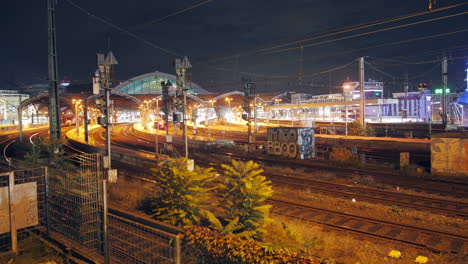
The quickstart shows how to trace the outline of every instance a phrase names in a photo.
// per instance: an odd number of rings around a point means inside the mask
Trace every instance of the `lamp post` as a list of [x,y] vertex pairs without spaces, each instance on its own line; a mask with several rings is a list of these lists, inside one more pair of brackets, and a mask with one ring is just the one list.
[[[279,104],[282,100],[283,99],[275,99],[275,104]],[[280,126],[279,113],[277,117],[278,127]]]
[[76,135],[79,136],[79,117],[78,119],[79,113],[79,107],[81,103],[81,99],[72,99],[72,102],[74,106],[75,115],[76,131]]
[[[208,131],[208,138],[210,142],[211,138],[210,140],[211,137],[211,129],[210,124],[210,120],[209,117],[207,121]],[[214,108],[214,102],[216,101],[212,100],[209,100],[209,102],[211,106],[211,108]],[[207,114],[208,116],[208,112],[207,110]]]
[[270,112],[271,108],[270,110],[271,107],[269,102],[264,104],[264,109],[267,109],[266,117],[267,121],[267,124],[269,124],[270,118]]
[[352,87],[348,84],[343,86],[343,90],[345,103],[345,136],[348,136],[348,109],[349,89]]
[[159,140],[158,136],[159,126],[159,100],[162,98],[154,98],[153,100],[157,101],[156,102],[156,111],[154,116],[155,124],[155,154],[157,160],[159,153]]
[[230,116],[232,116],[231,111],[231,104],[232,98],[225,98],[225,99],[228,103],[228,107],[229,111],[228,109],[229,123],[229,131],[231,131],[231,121],[232,117]]
[[144,114],[144,118],[142,118],[143,125],[143,129],[146,129],[147,127],[149,111],[149,105],[150,101],[146,100],[144,100],[144,103],[147,105],[143,107]]

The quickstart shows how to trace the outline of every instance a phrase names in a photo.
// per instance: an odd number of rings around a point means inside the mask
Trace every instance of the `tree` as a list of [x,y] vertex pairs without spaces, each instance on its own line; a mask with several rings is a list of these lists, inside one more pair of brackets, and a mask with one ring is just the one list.
[[152,195],[146,202],[149,207],[154,218],[161,220],[180,227],[184,227],[199,224],[204,214],[206,214],[212,188],[208,188],[207,184],[213,180],[215,176],[212,168],[204,169],[197,166],[193,172],[187,169],[187,158],[180,158],[178,159],[169,159],[164,161],[159,164],[159,169],[152,169],[156,183],[151,187]]
[[348,134],[352,136],[375,136],[375,132],[374,129],[369,126],[365,126],[367,127],[364,129],[363,128],[359,121],[355,120],[356,121],[351,122],[348,127]]
[[24,161],[19,164],[22,167],[33,167],[38,165],[43,166],[47,166],[51,169],[65,168],[73,165],[65,160],[72,158],[77,155],[70,155],[66,156],[63,149],[63,143],[61,139],[52,139],[43,137],[39,137],[33,141],[33,144],[28,146],[28,152],[24,156]]
[[263,171],[258,164],[252,161],[245,162],[232,160],[232,165],[222,165],[223,170],[223,176],[216,191],[220,206],[223,212],[223,217],[221,222],[216,219],[210,219],[213,228],[218,231],[225,234],[232,233],[242,237],[252,238],[257,237],[266,231],[262,227],[263,222],[270,221],[269,215],[270,205],[264,203],[273,193],[271,185],[271,181],[266,180],[266,177],[262,175]]

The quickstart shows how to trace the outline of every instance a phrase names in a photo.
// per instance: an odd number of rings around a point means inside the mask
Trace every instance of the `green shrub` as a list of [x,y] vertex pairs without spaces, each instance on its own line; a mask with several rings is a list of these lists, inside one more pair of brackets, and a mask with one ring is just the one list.
[[181,227],[199,224],[204,216],[207,212],[208,202],[211,197],[210,190],[206,185],[213,180],[216,175],[212,168],[204,169],[197,166],[193,172],[187,169],[187,158],[180,158],[178,159],[169,159],[164,161],[159,164],[159,170],[153,169],[155,184],[150,187],[151,196],[144,201],[144,206],[151,212],[153,217],[159,220]]
[[261,175],[263,171],[258,164],[252,161],[245,162],[233,160],[231,165],[222,165],[223,170],[223,175],[218,183],[216,191],[219,205],[222,210],[221,222],[214,218],[209,218],[212,228],[222,233],[233,233],[243,237],[258,237],[266,231],[262,228],[262,224],[269,221],[269,211],[272,206],[264,203],[273,193],[271,182],[267,180],[265,176]]
[[323,262],[295,251],[278,250],[274,251],[266,251],[265,246],[261,243],[252,239],[243,239],[232,234],[222,235],[207,228],[194,226],[185,230],[184,244],[188,254],[196,258],[195,263],[226,264],[280,264],[293,263],[310,264],[333,263],[325,261]]
[[361,124],[358,120],[349,123],[348,128],[348,135],[353,136],[375,136],[375,130],[369,126],[367,124],[365,129],[364,129]]

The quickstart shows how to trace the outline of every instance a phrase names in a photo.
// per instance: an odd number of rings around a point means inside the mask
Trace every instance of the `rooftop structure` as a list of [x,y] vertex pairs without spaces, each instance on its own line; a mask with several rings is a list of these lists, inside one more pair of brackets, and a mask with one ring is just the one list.
[[[173,87],[176,87],[176,76],[174,75],[156,71],[154,72],[148,73],[134,77],[118,85],[113,90],[120,93],[131,94],[162,94],[162,90],[161,83],[163,81],[165,82],[170,81],[173,85]],[[193,82],[189,84],[189,92],[193,94],[209,94],[209,92],[199,85]]]

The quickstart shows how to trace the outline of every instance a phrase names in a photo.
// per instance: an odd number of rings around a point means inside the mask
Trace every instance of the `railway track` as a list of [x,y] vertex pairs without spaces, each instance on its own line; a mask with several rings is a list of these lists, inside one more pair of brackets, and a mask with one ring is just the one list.
[[333,166],[322,162],[316,162],[308,160],[288,160],[275,157],[270,157],[263,155],[249,156],[231,153],[212,152],[213,155],[219,155],[232,158],[245,160],[249,159],[263,164],[266,168],[279,165],[294,169],[294,170],[306,173],[313,173],[318,170],[334,172],[337,177],[348,178],[353,178],[357,176],[362,177],[368,176],[373,178],[381,183],[396,187],[396,186],[430,194],[436,194],[442,196],[449,196],[457,198],[464,198],[468,197],[468,185],[464,183],[428,179],[424,179],[401,175],[391,172],[380,171],[380,172],[351,168]]
[[269,172],[264,174],[276,185],[284,185],[296,190],[311,190],[333,196],[338,197],[353,199],[375,203],[390,205],[395,205],[408,208],[411,208],[423,211],[428,211],[439,214],[456,217],[461,217],[468,220],[468,204],[461,202],[406,194],[379,190],[354,186],[350,186],[322,181],[308,179],[298,176],[282,175]]
[[459,235],[436,231],[414,226],[398,224],[371,218],[362,217],[314,207],[302,204],[295,203],[275,198],[270,198],[267,202],[273,205],[272,213],[317,224],[334,230],[343,231],[360,237],[364,236],[368,238],[388,241],[394,243],[398,243],[428,249],[434,252],[440,252],[459,253],[466,252],[468,245],[468,237],[463,235]]
[[[425,248],[435,252],[442,252],[459,253],[466,249],[468,245],[468,236],[447,233],[427,229],[415,226],[403,225],[381,220],[357,216],[349,214],[318,208],[308,205],[284,200],[274,197],[267,202],[274,206],[272,213],[302,220],[321,225],[325,227],[353,234],[360,237],[364,236],[373,239],[383,241],[390,241],[420,248]],[[448,214],[455,214],[462,217],[466,217],[467,213],[466,204],[461,204],[454,202],[423,197],[372,190],[365,188],[346,186],[296,177],[285,177],[282,175],[266,173],[266,176],[271,177],[276,183],[283,184],[287,184],[295,188],[310,188],[304,186],[312,186],[318,190],[342,195],[345,197],[355,197],[360,200],[368,199],[374,201],[378,200],[382,203],[396,204]],[[128,148],[127,144],[118,144],[119,146]],[[134,145],[132,149],[139,149]],[[204,160],[205,163],[209,163],[209,160]],[[140,176],[139,180],[144,180]]]
[[[461,202],[400,193],[379,190],[375,189],[353,186],[349,186],[327,182],[307,179],[307,173],[313,172],[309,169],[305,169],[303,173],[299,172],[295,175],[301,175],[301,177],[295,177],[288,175],[273,173],[267,169],[266,176],[270,177],[274,183],[287,185],[295,189],[310,189],[335,196],[347,198],[353,198],[370,202],[391,205],[396,205],[409,208],[457,217],[468,218],[468,204]],[[396,186],[400,186],[406,188],[410,188],[421,191],[443,195],[449,192],[463,198],[468,197],[466,188],[458,185],[454,186],[450,184],[428,182],[421,186],[421,183],[407,184],[408,178],[400,178],[394,174],[390,177],[398,177],[398,181],[386,178],[380,179],[382,182]],[[357,172],[341,171],[339,176],[351,177],[357,175],[364,175],[359,171]],[[205,159],[196,162],[211,166],[217,162],[210,162]],[[245,157],[231,154],[230,157],[236,156],[236,158],[245,158]],[[375,173],[369,175],[376,178]],[[215,154],[220,155],[220,153]]]

